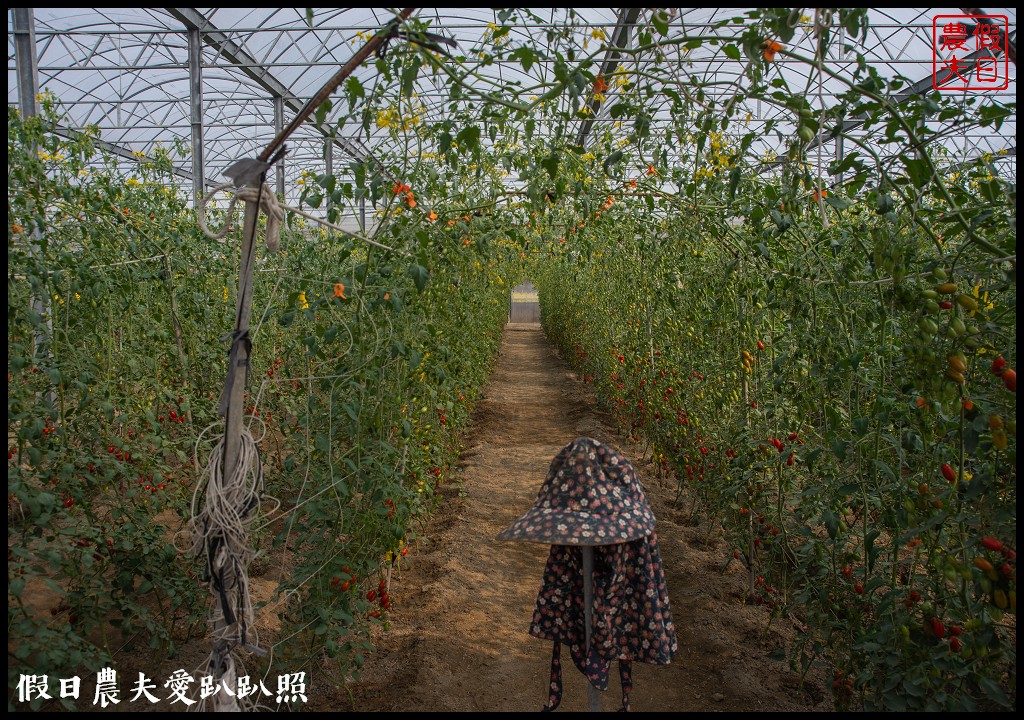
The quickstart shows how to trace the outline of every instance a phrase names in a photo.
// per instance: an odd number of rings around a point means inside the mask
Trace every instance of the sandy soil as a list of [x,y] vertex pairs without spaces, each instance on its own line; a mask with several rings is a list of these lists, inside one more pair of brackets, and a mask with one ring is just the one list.
[[[655,477],[653,464],[638,461],[639,450],[623,443],[597,409],[591,391],[575,377],[547,342],[538,324],[509,324],[504,334],[499,363],[478,405],[461,460],[461,487],[446,487],[446,500],[428,526],[429,544],[409,553],[407,567],[392,582],[393,607],[389,631],[376,636],[377,651],[367,659],[360,680],[311,700],[311,709],[348,708],[360,711],[538,711],[545,700],[551,645],[527,634],[547,552],[546,546],[495,541],[497,534],[531,506],[553,456],[569,441],[583,434],[623,450],[637,465],[659,523],[659,539],[681,651],[669,666],[634,665],[634,711],[823,711],[832,707],[819,677],[801,684],[786,662],[767,658],[794,630],[782,620],[770,624],[766,608],[743,604],[745,573],[736,562],[725,567],[729,552],[706,527],[686,525],[686,514],[674,505],[675,487]],[[566,656],[564,710],[586,710],[586,683]],[[616,710],[619,692],[615,671],[603,702],[605,710]]]

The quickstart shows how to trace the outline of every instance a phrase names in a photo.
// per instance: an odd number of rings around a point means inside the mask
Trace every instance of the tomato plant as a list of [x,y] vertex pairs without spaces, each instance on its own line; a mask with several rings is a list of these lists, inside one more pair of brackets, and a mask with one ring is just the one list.
[[[288,214],[280,254],[258,254],[246,413],[259,442],[268,495],[279,502],[253,539],[262,560],[280,557],[283,643],[273,661],[298,669],[327,653],[353,672],[394,602],[381,577],[414,543],[452,474],[462,432],[494,359],[512,285],[529,277],[539,287],[544,330],[634,443],[677,480],[680,500],[725,538],[724,561],[742,563],[749,574],[748,599],[802,628],[787,655],[797,672],[826,667],[838,708],[974,710],[1015,703],[1015,644],[1005,616],[1016,614],[1016,384],[1015,183],[989,157],[952,161],[947,137],[998,131],[1016,109],[996,96],[964,102],[881,73],[867,58],[868,10],[760,8],[703,28],[674,22],[670,10],[637,17],[632,42],[618,46],[570,9],[561,28],[524,9],[501,9],[473,43],[448,55],[425,42],[431,23],[413,18],[366,66],[315,112],[319,128],[375,142],[340,171],[303,168],[299,201],[333,222],[367,213],[372,245]],[[9,626],[16,651],[8,672],[99,665],[122,642],[143,633],[167,652],[203,623],[202,567],[179,555],[173,536],[189,513],[217,427],[226,351],[221,339],[234,324],[238,233],[219,243],[200,232],[186,194],[172,182],[173,151],[161,149],[129,166],[102,154],[91,129],[67,139],[50,131],[62,118],[54,97],[43,96],[41,117],[26,120],[9,108]],[[728,82],[690,72],[694,60],[739,62]],[[28,603],[43,585],[60,597],[51,615]],[[522,73],[506,83],[485,73],[496,62]],[[226,220],[221,200],[205,210],[213,226]]]

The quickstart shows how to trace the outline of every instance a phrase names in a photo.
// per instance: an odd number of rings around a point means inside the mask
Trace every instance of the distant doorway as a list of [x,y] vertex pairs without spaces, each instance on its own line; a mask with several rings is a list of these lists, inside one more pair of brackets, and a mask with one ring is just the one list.
[[514,287],[511,294],[510,302],[509,323],[540,323],[539,297],[536,289],[532,282],[526,281]]

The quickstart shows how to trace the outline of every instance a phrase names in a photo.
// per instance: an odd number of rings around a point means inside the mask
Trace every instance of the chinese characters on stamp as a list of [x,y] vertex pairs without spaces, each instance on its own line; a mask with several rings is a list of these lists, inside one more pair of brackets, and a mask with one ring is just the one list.
[[933,88],[940,91],[1006,90],[1009,86],[1008,33],[1008,18],[1003,15],[936,15],[933,19]]

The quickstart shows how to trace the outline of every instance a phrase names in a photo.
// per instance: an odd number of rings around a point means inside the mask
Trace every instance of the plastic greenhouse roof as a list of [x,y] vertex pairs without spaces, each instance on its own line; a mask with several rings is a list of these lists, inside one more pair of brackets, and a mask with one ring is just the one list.
[[[275,134],[275,94],[286,124],[297,111],[374,31],[393,18],[396,11],[368,8],[314,10],[310,19],[305,9],[187,8],[37,8],[33,10],[39,87],[58,97],[74,128],[97,125],[105,142],[123,151],[149,153],[157,146],[184,148],[174,159],[179,174],[189,178],[191,133],[188,26],[201,30],[203,163],[207,184],[221,180],[221,171],[237,158],[255,156]],[[572,48],[601,62],[625,10],[604,8],[542,9],[518,13],[507,38],[494,39],[494,31],[502,24],[497,10],[478,8],[418,9],[414,15],[459,44],[452,53],[481,89],[506,97],[553,78],[553,61],[540,57],[528,66],[505,51],[528,41],[551,56]],[[930,86],[933,69],[933,17],[964,12],[959,9],[891,9],[870,9],[870,28],[864,41],[842,36],[823,61],[839,74],[855,66],[857,52],[885,78],[901,77]],[[683,43],[664,48],[661,60],[645,52],[619,60],[633,73],[655,70],[685,86],[696,77],[709,97],[723,102],[734,93],[745,69],[744,57],[710,42],[689,50]],[[964,161],[989,153],[1006,160],[999,171],[1015,174],[1016,115],[1012,114],[997,132],[990,128],[943,135],[943,143],[952,159]],[[341,124],[334,162],[335,172],[348,166],[349,157],[403,152],[387,129],[348,122]],[[324,134],[308,122],[292,137],[286,169],[286,194],[295,199],[300,171],[324,172]],[[775,67],[791,88],[803,89],[812,107],[830,106],[843,85],[822,77],[807,63],[780,57]],[[780,151],[795,128],[781,109],[746,100],[735,115],[754,128],[775,118],[775,131],[759,137],[752,150],[761,157]],[[668,35],[711,33],[716,23],[742,16],[746,9],[674,8]],[[449,92],[440,79],[421,72],[414,88],[415,111],[425,120],[445,118]],[[618,129],[609,113],[616,87],[590,120],[579,119],[577,140],[593,129]],[[1015,103],[1015,63],[1008,63],[1008,89],[999,93],[961,93],[964,101]],[[8,102],[14,106],[19,100],[12,13],[8,25]],[[814,40],[809,19],[803,17],[787,50],[813,58]],[[369,96],[379,79],[371,61],[355,73]],[[654,98],[652,125],[668,122],[668,97]],[[339,94],[324,126],[333,127],[348,105]],[[1011,38],[1015,43],[1016,9],[988,9],[987,14],[1007,15]],[[649,26],[651,9],[639,9],[633,26]],[[713,31],[720,35],[738,32],[727,25]],[[937,122],[928,121],[931,129],[944,130]],[[823,144],[831,157],[833,141]]]

